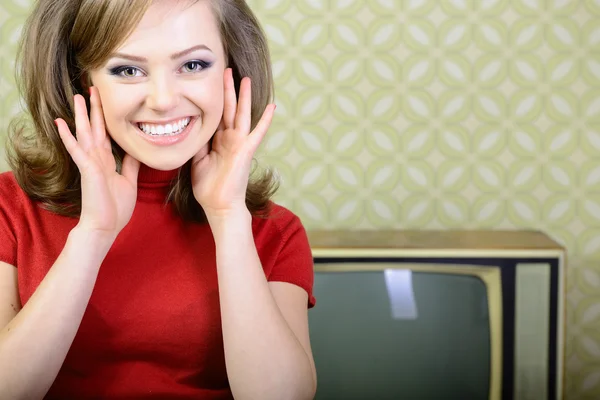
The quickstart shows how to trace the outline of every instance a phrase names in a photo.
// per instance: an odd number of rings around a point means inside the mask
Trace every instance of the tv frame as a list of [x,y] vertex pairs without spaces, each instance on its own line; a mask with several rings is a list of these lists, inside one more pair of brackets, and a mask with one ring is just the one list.
[[[339,265],[363,264],[360,268],[365,269],[365,264],[394,264],[396,268],[403,268],[397,264],[444,265],[450,268],[454,265],[482,268],[498,267],[504,285],[509,285],[516,292],[518,268],[542,264],[549,267],[549,314],[547,385],[547,400],[562,400],[564,396],[564,373],[565,289],[565,268],[567,257],[565,248],[543,232],[527,230],[400,230],[366,231],[340,231],[322,230],[318,231],[308,231],[316,272],[320,271],[323,265]],[[507,350],[518,348],[519,340],[516,324],[515,294],[512,299],[502,298],[503,314],[511,313],[513,321],[502,325],[503,355],[495,360],[501,360],[503,370],[512,368],[513,375],[502,373],[501,400],[517,400],[530,398],[525,384],[521,382],[516,355]],[[490,374],[490,396],[494,395],[492,387],[495,374]]]

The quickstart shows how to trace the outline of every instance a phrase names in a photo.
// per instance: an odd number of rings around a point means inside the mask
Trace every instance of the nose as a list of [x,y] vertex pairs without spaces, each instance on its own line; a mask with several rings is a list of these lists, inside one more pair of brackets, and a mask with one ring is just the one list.
[[167,112],[175,108],[179,103],[181,94],[180,94],[178,85],[175,79],[171,79],[167,76],[162,75],[160,76],[156,76],[152,79],[149,92],[147,98],[147,105],[149,108],[161,113]]

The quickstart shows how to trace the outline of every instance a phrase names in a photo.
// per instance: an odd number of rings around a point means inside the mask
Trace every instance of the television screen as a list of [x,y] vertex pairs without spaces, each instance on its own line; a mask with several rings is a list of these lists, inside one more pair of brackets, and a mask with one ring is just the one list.
[[389,268],[371,271],[348,271],[324,272],[316,270],[314,291],[318,305],[308,313],[311,340],[318,376],[317,400],[336,399],[453,399],[486,400],[490,398],[491,360],[491,329],[488,286],[476,275],[422,271]]

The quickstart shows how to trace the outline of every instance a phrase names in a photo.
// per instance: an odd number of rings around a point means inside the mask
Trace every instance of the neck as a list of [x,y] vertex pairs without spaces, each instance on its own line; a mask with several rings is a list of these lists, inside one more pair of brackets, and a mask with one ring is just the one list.
[[177,178],[180,168],[168,171],[157,170],[142,163],[140,166],[140,170],[138,176],[138,198],[144,200],[153,200],[164,201],[173,181]]

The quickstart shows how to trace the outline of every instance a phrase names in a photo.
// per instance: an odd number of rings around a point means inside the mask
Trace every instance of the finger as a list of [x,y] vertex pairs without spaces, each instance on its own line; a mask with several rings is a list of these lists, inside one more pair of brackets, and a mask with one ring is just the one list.
[[60,118],[54,121],[58,129],[59,135],[68,152],[81,172],[86,167],[88,159],[87,154],[83,150],[79,144],[76,139],[72,134],[66,123],[63,119]]
[[76,132],[77,140],[80,146],[85,150],[89,149],[92,143],[90,123],[89,119],[86,105],[85,100],[81,95],[78,94],[74,96],[75,112],[75,116]]
[[111,141],[109,135],[106,135],[104,139],[101,144],[102,144],[102,148],[103,146],[104,148],[112,151],[112,146]]
[[123,160],[122,164],[121,175],[123,176],[137,187],[138,174],[140,167],[140,162],[129,154],[126,154]]
[[237,106],[237,102],[234,83],[232,69],[230,68],[226,68],[224,76],[224,104],[223,119],[225,128],[233,128],[236,112]]
[[249,77],[244,77],[241,82],[240,87],[239,101],[238,104],[235,122],[235,128],[243,132],[249,132],[251,127],[251,81]]
[[261,118],[254,129],[249,136],[249,138],[252,154],[257,150],[264,137],[270,126],[273,118],[276,106],[275,104],[269,104],[265,110]]
[[91,86],[90,89],[90,113],[91,131],[92,141],[98,145],[102,145],[105,144],[106,135],[104,118],[103,110],[100,97],[98,92],[95,87]]

